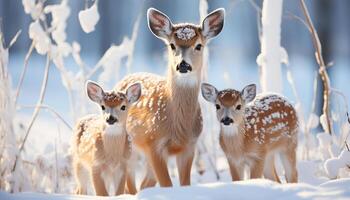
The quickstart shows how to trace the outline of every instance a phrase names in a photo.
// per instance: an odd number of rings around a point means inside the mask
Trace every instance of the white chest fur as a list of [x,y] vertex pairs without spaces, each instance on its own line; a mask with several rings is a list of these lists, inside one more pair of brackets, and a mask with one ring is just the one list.
[[198,79],[197,74],[193,72],[189,72],[189,73],[182,74],[176,73],[174,79],[175,77],[175,81],[178,86],[187,87],[193,87],[197,85],[198,85]]
[[124,131],[124,127],[121,124],[115,123],[112,125],[106,124],[105,126],[104,133],[108,136],[117,136],[122,135]]
[[221,129],[223,134],[226,136],[233,136],[239,134],[239,126],[235,124],[232,124],[227,126],[225,125],[221,125]]

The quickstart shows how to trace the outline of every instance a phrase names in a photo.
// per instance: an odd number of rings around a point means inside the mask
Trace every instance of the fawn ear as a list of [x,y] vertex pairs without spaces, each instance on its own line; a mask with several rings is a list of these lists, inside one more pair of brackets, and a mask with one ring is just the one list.
[[212,38],[216,36],[222,31],[224,23],[225,11],[225,9],[221,8],[212,12],[206,16],[202,23],[202,34],[207,40]]
[[249,103],[250,102],[255,98],[256,94],[256,86],[255,84],[251,84],[247,86],[241,91],[241,96],[245,103]]
[[172,23],[168,16],[158,10],[153,8],[149,8],[147,12],[148,24],[149,28],[154,35],[159,38],[162,39],[168,40],[170,35],[171,35],[173,27]]
[[137,101],[137,99],[138,101],[141,95],[141,84],[139,83],[135,83],[128,87],[128,89],[126,91],[126,95],[129,103],[133,103]]
[[93,101],[97,103],[101,103],[103,99],[104,93],[103,89],[96,83],[92,81],[87,81],[86,86],[87,94],[89,98]]
[[201,91],[203,98],[209,102],[215,103],[217,97],[218,91],[215,87],[207,83],[202,83],[201,86]]

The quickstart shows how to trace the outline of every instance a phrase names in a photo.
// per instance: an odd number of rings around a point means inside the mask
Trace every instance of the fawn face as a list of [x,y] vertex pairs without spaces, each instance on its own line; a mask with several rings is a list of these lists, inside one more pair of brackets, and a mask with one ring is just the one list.
[[88,81],[86,86],[87,90],[88,97],[94,102],[98,104],[101,108],[102,112],[101,116],[107,125],[121,124],[125,124],[126,122],[128,107],[133,103],[139,99],[141,95],[141,83],[136,83],[132,85],[127,89],[125,94],[121,92],[109,91],[111,92],[105,92],[96,82]]
[[256,85],[252,84],[247,86],[241,91],[230,89],[219,91],[213,86],[204,82],[201,87],[202,95],[207,101],[211,102],[216,105],[217,113],[217,117],[220,122],[222,128],[227,129],[238,128],[238,125],[244,122],[244,118],[245,108],[246,104],[253,100],[256,95]]
[[151,31],[155,36],[161,39],[166,43],[168,47],[169,63],[171,67],[171,71],[177,79],[177,82],[181,84],[192,83],[196,83],[199,81],[198,74],[201,74],[203,58],[203,50],[208,40],[218,35],[222,30],[224,22],[224,9],[218,9],[209,14],[203,21],[201,25],[187,24],[173,24],[167,15],[153,8],[150,8],[147,13],[148,19],[148,24]]

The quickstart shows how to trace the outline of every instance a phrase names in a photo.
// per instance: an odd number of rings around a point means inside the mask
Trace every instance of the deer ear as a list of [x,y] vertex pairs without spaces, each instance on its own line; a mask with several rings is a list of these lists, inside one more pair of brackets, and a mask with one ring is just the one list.
[[255,84],[251,84],[247,86],[241,91],[241,96],[245,103],[249,103],[250,102],[255,98],[256,94],[256,86]]
[[129,103],[133,103],[137,101],[137,99],[138,101],[141,95],[141,84],[139,83],[135,83],[128,87],[128,89],[126,91],[126,95]]
[[86,89],[88,97],[93,101],[97,103],[101,103],[103,99],[104,93],[103,89],[96,83],[92,81],[88,81],[86,84]]
[[225,11],[225,9],[221,8],[212,12],[206,16],[202,23],[202,34],[207,40],[212,38],[216,36],[222,31],[224,23]]
[[158,10],[153,8],[149,8],[147,12],[148,24],[149,28],[153,34],[157,37],[161,39],[165,39],[167,40],[171,34],[173,27],[171,20],[168,17],[168,16]]
[[201,91],[203,98],[209,102],[215,103],[217,97],[218,91],[215,87],[207,83],[202,83],[201,86]]

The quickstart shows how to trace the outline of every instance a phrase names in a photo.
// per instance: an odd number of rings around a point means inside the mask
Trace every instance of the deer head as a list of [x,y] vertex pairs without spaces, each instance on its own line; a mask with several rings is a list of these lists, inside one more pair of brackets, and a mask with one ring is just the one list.
[[225,13],[224,9],[218,9],[209,14],[202,22],[201,25],[196,25],[187,23],[173,24],[167,15],[151,7],[147,12],[149,28],[154,35],[165,42],[168,47],[168,49],[170,72],[175,78],[177,83],[181,85],[189,85],[186,83],[195,83],[199,84],[203,61],[203,50],[210,39],[218,35],[222,30],[224,23],[224,17]]
[[109,125],[118,124],[125,124],[126,119],[129,106],[140,98],[141,94],[141,83],[136,83],[128,87],[126,93],[111,91],[106,93],[96,82],[88,81],[86,85],[87,93],[88,97],[94,102],[98,104],[101,107],[103,120]]
[[238,91],[233,89],[227,89],[219,91],[213,86],[204,82],[201,86],[202,95],[207,101],[212,103],[216,105],[217,113],[217,117],[220,122],[221,126],[225,128],[229,128],[230,126],[235,127],[243,122],[244,122],[244,115],[246,104],[250,102],[255,98],[256,94],[256,85],[252,84],[245,87],[242,91]]

